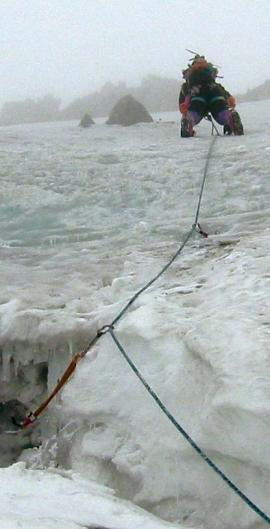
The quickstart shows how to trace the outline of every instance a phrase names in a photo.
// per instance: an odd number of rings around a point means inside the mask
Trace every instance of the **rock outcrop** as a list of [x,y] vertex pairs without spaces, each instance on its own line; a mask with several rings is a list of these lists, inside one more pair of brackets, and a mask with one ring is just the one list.
[[107,124],[119,124],[123,126],[129,126],[137,123],[144,122],[153,122],[153,119],[144,106],[131,95],[127,95],[122,97],[113,108],[109,117]]
[[89,127],[95,123],[91,116],[87,113],[86,113],[81,120],[79,126],[80,126],[84,128],[88,128]]

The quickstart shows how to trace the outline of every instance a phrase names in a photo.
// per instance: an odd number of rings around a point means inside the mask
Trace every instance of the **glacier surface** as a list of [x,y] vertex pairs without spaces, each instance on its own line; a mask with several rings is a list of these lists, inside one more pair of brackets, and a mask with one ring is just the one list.
[[[126,128],[99,125],[82,131],[73,123],[28,125],[3,128],[1,141],[2,181],[0,214],[1,236],[0,346],[1,350],[1,417],[0,444],[3,449],[2,466],[7,466],[19,457],[36,473],[52,466],[64,468],[115,490],[116,494],[168,521],[194,527],[250,527],[258,529],[265,524],[213,472],[176,431],[128,367],[108,334],[101,338],[93,351],[81,361],[74,376],[37,425],[25,433],[17,435],[8,433],[14,408],[35,407],[53,387],[73,354],[86,345],[99,327],[110,323],[134,293],[158,272],[174,253],[192,225],[207,154],[211,140],[209,123],[201,123],[194,139],[179,139],[178,116],[171,114],[154,123]],[[156,283],[139,297],[116,327],[115,333],[152,388],[196,442],[248,496],[269,514],[270,467],[269,452],[269,280],[269,176],[270,142],[266,134],[270,113],[269,101],[239,106],[245,128],[246,136],[218,138],[212,155],[201,207],[200,222],[209,235],[206,240],[195,234],[179,257]]]

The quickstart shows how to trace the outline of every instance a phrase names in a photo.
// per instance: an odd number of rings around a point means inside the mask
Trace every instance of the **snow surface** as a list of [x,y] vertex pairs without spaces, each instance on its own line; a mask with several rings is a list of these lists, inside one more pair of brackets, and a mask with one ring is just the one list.
[[113,495],[113,491],[90,482],[68,472],[62,474],[54,470],[45,471],[39,470],[26,470],[24,463],[18,463],[6,469],[0,469],[0,487],[1,491],[0,524],[1,529],[101,529],[111,527],[116,527],[120,529],[132,528],[143,529],[164,529],[168,527],[177,527],[160,520],[128,502],[118,499]]
[[[14,398],[33,408],[47,389],[41,370],[48,362],[48,387],[53,387],[71,355],[89,342],[98,327],[111,322],[134,292],[155,275],[174,253],[192,225],[206,157],[211,139],[209,123],[200,124],[195,139],[179,139],[178,116],[162,116],[162,121],[125,128],[100,124],[83,131],[73,123],[28,125],[3,128],[1,140],[1,236],[0,343],[2,350],[2,401]],[[209,235],[208,240],[195,235],[179,258],[154,286],[140,297],[116,327],[116,335],[150,384],[176,418],[202,448],[247,495],[269,514],[270,467],[269,450],[269,374],[269,281],[269,194],[270,143],[268,133],[270,106],[268,101],[239,106],[245,128],[246,136],[218,138],[212,155],[199,220]],[[21,465],[0,470],[1,480],[8,483],[19,503],[17,484],[45,482],[53,492],[51,466],[58,465],[80,476],[83,491],[89,479],[115,490],[116,494],[173,523],[196,527],[261,528],[264,524],[207,466],[178,434],[124,362],[110,336],[101,337],[96,349],[80,363],[74,377],[41,420],[42,449],[23,452],[21,459],[27,461],[28,469]],[[63,511],[67,529],[77,523],[97,524],[121,527],[119,519],[90,519],[84,503],[79,500],[72,519]],[[53,474],[56,483],[55,502],[60,505],[59,489],[80,486]],[[19,523],[21,511],[14,510],[13,524]],[[8,500],[1,485],[0,505]],[[39,528],[38,513],[33,509],[33,518]]]

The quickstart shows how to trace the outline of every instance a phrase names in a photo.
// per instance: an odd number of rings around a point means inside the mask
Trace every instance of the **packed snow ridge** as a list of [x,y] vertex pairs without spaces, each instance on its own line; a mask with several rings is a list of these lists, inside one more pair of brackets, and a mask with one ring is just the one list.
[[[259,529],[265,525],[194,452],[157,406],[121,356],[109,334],[105,335],[79,364],[76,373],[36,426],[23,434],[12,434],[11,415],[23,416],[26,407],[34,408],[54,385],[73,354],[87,344],[101,326],[110,323],[133,294],[160,270],[176,251],[193,222],[206,157],[211,140],[209,123],[201,124],[194,139],[179,139],[176,115],[165,120],[123,129],[100,124],[88,130],[76,130],[74,123],[5,128],[4,166],[7,174],[2,185],[10,204],[2,213],[1,287],[1,427],[2,469],[0,473],[3,529],[14,529],[19,519],[25,528],[35,527],[56,529],[95,526],[115,527],[166,526],[177,526],[214,528],[221,527]],[[115,328],[115,334],[155,392],[187,432],[240,489],[268,515],[270,482],[269,435],[269,332],[269,250],[269,175],[270,143],[265,131],[270,112],[263,103],[244,104],[239,108],[245,127],[246,136],[218,138],[211,158],[199,221],[210,236],[206,239],[195,234],[182,253],[155,285],[141,295]],[[26,518],[27,487],[36,490]],[[8,498],[12,495],[17,506],[8,514]]]

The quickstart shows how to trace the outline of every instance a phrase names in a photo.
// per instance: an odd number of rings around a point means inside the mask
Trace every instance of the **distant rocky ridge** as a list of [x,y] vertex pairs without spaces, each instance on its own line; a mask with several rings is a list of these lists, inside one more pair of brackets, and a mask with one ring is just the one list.
[[177,110],[178,106],[178,96],[181,84],[181,80],[166,78],[153,75],[149,75],[142,81],[140,86],[136,87],[129,87],[125,83],[121,82],[115,84],[108,82],[98,91],[89,93],[88,95],[73,100],[69,105],[62,109],[61,106],[61,100],[49,94],[42,98],[34,99],[28,98],[23,101],[8,102],[3,105],[0,114],[0,125],[10,125],[18,123],[49,121],[81,120],[86,113],[90,115],[93,119],[97,117],[105,117],[109,116],[113,108],[121,98],[130,94],[146,108],[150,112],[160,112]]
[[256,101],[261,100],[270,99],[270,81],[269,79],[265,81],[265,82],[258,86],[252,89],[248,89],[246,93],[237,96],[237,100],[240,104],[240,102],[251,101]]
[[[116,104],[121,98],[130,94],[146,108],[150,113],[157,112],[175,111],[178,107],[178,96],[182,80],[166,78],[153,75],[149,75],[142,81],[140,86],[136,87],[128,87],[125,83],[121,82],[114,84],[110,82],[106,83],[99,91],[92,92],[85,96],[77,98],[64,108],[61,108],[61,100],[49,94],[41,98],[32,99],[28,98],[22,101],[18,101],[8,102],[3,105],[0,112],[0,125],[11,125],[15,124],[48,121],[52,121],[81,120],[85,114],[90,114],[91,117],[105,117],[109,115]],[[270,99],[270,80],[266,80],[264,83],[253,89],[249,89],[245,94],[241,94],[237,96],[237,102],[252,101]]]

